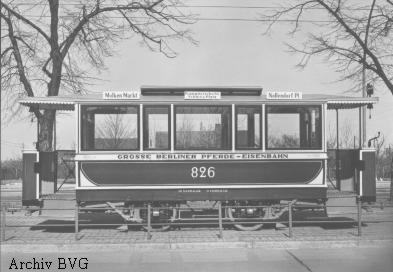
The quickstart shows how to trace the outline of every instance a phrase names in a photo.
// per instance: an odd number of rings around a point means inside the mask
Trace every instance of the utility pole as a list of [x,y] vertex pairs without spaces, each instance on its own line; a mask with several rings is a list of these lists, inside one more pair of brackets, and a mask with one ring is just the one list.
[[[367,140],[366,119],[366,106],[363,106],[361,110],[359,110],[359,115],[360,119],[359,125],[360,123],[359,129],[360,137],[360,148],[362,148]],[[364,47],[363,50],[363,58],[362,79],[362,97],[366,97],[367,96],[366,83],[366,51]],[[370,10],[367,24],[366,29],[364,43],[364,45],[367,49],[369,31],[372,14],[375,4],[376,0],[373,0]]]
[[[367,139],[366,130],[366,106],[362,106],[359,110],[359,148],[365,147],[365,143]],[[365,63],[363,63],[362,76],[362,97],[365,98],[366,96],[366,78]],[[366,54],[364,50],[363,58],[365,61],[366,55]]]

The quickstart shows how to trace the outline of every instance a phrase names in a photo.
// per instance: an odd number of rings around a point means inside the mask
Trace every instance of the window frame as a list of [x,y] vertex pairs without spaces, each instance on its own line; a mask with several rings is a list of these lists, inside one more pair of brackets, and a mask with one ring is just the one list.
[[[174,105],[173,114],[173,136],[174,140],[173,145],[173,150],[176,151],[231,151],[232,149],[232,145],[233,141],[232,136],[233,127],[232,120],[232,105],[223,104],[209,105],[197,105],[181,104],[177,104],[179,105]],[[177,109],[181,107],[186,107],[190,108],[195,107],[219,107],[228,108],[229,112],[228,115],[229,125],[228,132],[229,138],[228,147],[224,149],[222,148],[216,149],[218,148],[209,148],[205,149],[195,148],[177,148],[176,144],[177,129],[177,124],[176,119]]]
[[[263,148],[263,134],[262,128],[263,124],[263,120],[262,105],[247,105],[235,104],[235,122],[234,126],[235,136],[234,142],[235,140],[235,150],[262,150]],[[259,111],[260,116],[259,125],[259,143],[260,147],[239,147],[237,140],[238,124],[238,118],[239,108],[251,108],[258,109]]]
[[[141,142],[140,135],[140,109],[139,105],[131,104],[108,105],[98,104],[82,104],[80,107],[80,141],[80,150],[81,152],[102,151],[112,152],[131,151],[136,151],[140,150],[140,140]],[[137,141],[136,148],[130,149],[101,149],[93,148],[89,149],[84,147],[85,142],[84,141],[84,133],[86,133],[87,128],[88,127],[84,126],[84,122],[83,118],[84,118],[85,109],[90,107],[106,108],[125,107],[129,107],[136,108],[137,122],[136,127],[137,125],[136,138],[137,136]]]
[[[324,137],[323,123],[324,121],[323,108],[321,104],[297,104],[293,105],[277,104],[266,104],[265,107],[265,118],[264,116],[265,122],[265,148],[267,151],[270,150],[291,150],[310,151],[308,150],[315,151],[320,151],[324,149],[324,141],[323,143]],[[283,148],[285,147],[275,148],[269,147],[268,142],[268,122],[269,108],[273,107],[298,108],[301,107],[314,107],[319,109],[320,117],[320,126],[319,130],[320,136],[320,146],[312,148],[313,147],[307,148],[302,147],[296,148]],[[299,135],[299,139],[300,141],[300,137]],[[300,134],[300,129],[299,132]]]
[[[142,142],[143,146],[142,145],[143,150],[148,151],[170,151],[171,149],[171,138],[172,134],[171,121],[171,106],[169,105],[156,105],[158,104],[152,105],[147,104],[143,105],[143,117],[142,115],[143,121],[143,144]],[[147,115],[148,117],[147,110],[150,108],[166,108],[168,111],[168,147],[166,148],[149,148],[148,145],[148,137],[149,136],[148,129],[149,131]]]

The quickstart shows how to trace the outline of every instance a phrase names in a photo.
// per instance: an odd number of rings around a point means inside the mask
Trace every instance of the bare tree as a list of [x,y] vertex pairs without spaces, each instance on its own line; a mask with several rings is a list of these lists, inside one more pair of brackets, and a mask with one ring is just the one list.
[[125,118],[124,114],[106,114],[104,120],[97,125],[97,130],[95,148],[102,149],[135,149],[137,146],[137,132],[136,128],[130,127],[130,122],[129,118]]
[[[339,130],[339,148],[347,149],[351,149],[354,148],[356,142],[355,141],[354,137],[356,137],[356,131],[351,120],[347,119],[345,119],[343,123],[340,125]],[[328,149],[336,149],[337,147],[337,129],[334,125],[330,124],[329,125],[329,126],[327,138],[327,143]]]
[[195,145],[200,146],[206,148],[217,148],[221,147],[221,125],[218,125],[219,129],[215,129],[217,128],[217,124],[208,123],[206,124],[201,124],[199,134],[197,139],[194,140],[198,143]]
[[300,146],[300,141],[299,137],[292,135],[287,134],[283,134],[279,136],[275,135],[269,135],[268,142],[269,149],[270,148],[282,148],[280,147],[289,148],[299,148]]
[[221,146],[222,133],[221,126],[215,118],[211,116],[204,120],[198,120],[197,117],[193,116],[184,115],[178,122],[179,126],[177,129],[177,133],[176,137],[177,145],[181,147],[186,149],[191,147],[212,148],[217,148]]
[[385,156],[384,151],[385,138],[383,134],[382,133],[379,137],[374,140],[372,144],[376,151],[376,175],[378,179],[383,178],[384,174],[384,159],[385,161],[384,154]]
[[176,119],[177,124],[178,126],[176,129],[176,146],[180,148],[186,149],[187,148],[191,145],[193,144],[192,139],[192,131],[193,127],[192,122],[193,121],[188,118],[187,119],[187,115],[182,115],[183,118]]
[[[57,0],[43,0],[29,1],[1,0],[1,22],[2,28],[1,45],[1,75],[2,105],[5,110],[10,110],[13,116],[17,109],[16,100],[25,96],[35,96],[39,95],[54,96],[67,92],[76,93],[84,92],[95,79],[91,77],[90,71],[101,71],[105,68],[104,59],[114,53],[114,46],[117,42],[134,37],[140,38],[141,43],[153,51],[158,51],[169,57],[175,57],[176,53],[171,47],[170,41],[175,39],[195,42],[185,26],[194,22],[192,14],[186,14],[177,7],[181,4],[178,0],[126,0],[122,1],[110,0],[77,0],[70,3],[66,1],[61,3]],[[30,109],[38,120],[40,128],[38,143],[39,150],[51,150],[52,144],[53,123],[55,115],[55,110],[40,110],[36,108]]]
[[12,179],[18,179],[21,177],[23,169],[22,162],[22,160],[20,159],[8,159],[10,160],[6,160],[1,163],[1,169],[0,174],[1,172],[0,178],[1,180]]
[[[297,66],[303,69],[313,56],[324,56],[327,62],[331,63],[341,75],[340,80],[351,80],[355,82],[354,90],[359,90],[359,84],[363,68],[371,72],[370,80],[374,82],[381,81],[393,93],[393,36],[392,32],[393,22],[393,2],[389,0],[374,0],[370,3],[362,4],[357,1],[333,0],[298,0],[289,1],[280,8],[276,8],[262,15],[262,19],[269,22],[266,33],[270,32],[273,26],[280,21],[293,21],[293,26],[288,34],[293,36],[305,29],[309,36],[302,45],[287,44],[291,53],[300,53],[302,56]],[[314,23],[317,27],[310,28],[304,23]]]

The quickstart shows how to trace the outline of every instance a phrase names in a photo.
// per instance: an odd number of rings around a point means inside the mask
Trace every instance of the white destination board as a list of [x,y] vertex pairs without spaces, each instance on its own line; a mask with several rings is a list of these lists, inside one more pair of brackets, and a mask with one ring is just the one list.
[[267,94],[267,99],[274,100],[295,100],[302,99],[302,92],[291,92],[293,91],[282,92],[268,91]]
[[199,91],[188,91],[184,92],[184,99],[191,100],[217,100],[221,99],[221,92],[200,91]]
[[125,92],[119,91],[105,91],[107,92],[103,92],[103,96],[102,97],[103,99],[114,100],[136,100],[140,99],[140,92],[138,91],[123,91]]

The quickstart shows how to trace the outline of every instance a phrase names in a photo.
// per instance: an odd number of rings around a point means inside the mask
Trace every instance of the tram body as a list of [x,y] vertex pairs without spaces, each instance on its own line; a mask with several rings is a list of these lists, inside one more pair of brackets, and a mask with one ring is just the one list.
[[[78,124],[78,148],[76,158],[77,187],[76,187],[77,201],[125,201],[148,202],[160,201],[181,202],[195,200],[218,200],[222,201],[245,200],[254,200],[263,201],[289,199],[305,199],[314,200],[326,198],[326,146],[324,138],[326,102],[315,100],[268,100],[261,96],[259,88],[214,90],[221,94],[221,98],[193,99],[185,99],[185,90],[179,90],[174,94],[169,90],[145,86],[141,91],[140,99],[126,101],[107,99],[92,101],[79,101],[76,105]],[[294,135],[271,136],[270,131],[275,129],[286,131],[281,125],[289,125],[280,116],[298,121],[292,126],[300,131],[288,131]],[[126,130],[126,123],[134,123],[129,130],[129,138],[115,139],[116,130]],[[204,89],[207,95],[212,91]],[[282,121],[281,124],[269,123]]]
[[324,95],[310,95],[293,92],[270,92],[265,95],[260,87],[142,87],[140,92],[107,92],[98,96],[43,98],[34,98],[20,102],[28,106],[60,105],[76,111],[76,148],[75,152],[76,198],[78,203],[122,202],[129,206],[140,206],[150,202],[155,206],[173,206],[192,201],[221,201],[230,205],[273,205],[285,200],[300,200],[312,202],[324,202],[327,198],[327,159],[326,118],[328,109],[353,108],[377,102],[375,98],[353,98]]

